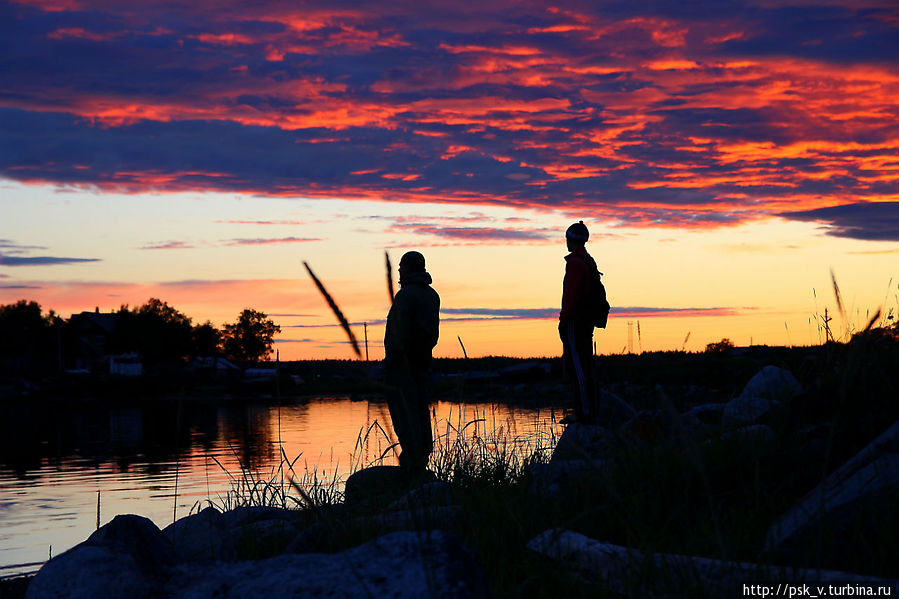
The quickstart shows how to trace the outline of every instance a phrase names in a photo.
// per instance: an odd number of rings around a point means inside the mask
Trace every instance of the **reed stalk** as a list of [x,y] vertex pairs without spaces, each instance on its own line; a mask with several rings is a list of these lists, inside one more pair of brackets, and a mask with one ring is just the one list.
[[362,354],[355,336],[346,318],[331,295],[327,291],[324,286],[306,262],[303,262],[304,266],[318,289],[326,301],[345,332],[350,342],[355,353],[360,360],[362,358]]
[[387,288],[391,305],[392,305],[395,297],[393,277],[393,271],[389,253],[386,249],[385,252],[386,273],[387,283]]
[[460,335],[456,335],[463,352],[463,355],[466,360],[468,359],[468,355]]

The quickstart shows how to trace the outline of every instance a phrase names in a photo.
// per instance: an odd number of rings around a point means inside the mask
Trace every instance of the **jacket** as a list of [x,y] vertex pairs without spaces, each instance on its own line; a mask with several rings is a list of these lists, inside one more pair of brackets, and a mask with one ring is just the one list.
[[431,287],[432,279],[428,272],[406,273],[400,280],[400,289],[395,295],[394,301],[387,318],[384,342],[386,367],[390,367],[405,359],[412,371],[426,371],[430,366],[432,349],[437,343],[439,335],[439,315],[440,299],[438,293]]
[[597,269],[596,264],[585,248],[581,247],[565,257],[566,265],[563,286],[561,309],[559,317],[560,321],[591,321],[591,316],[586,300],[589,296],[592,271]]

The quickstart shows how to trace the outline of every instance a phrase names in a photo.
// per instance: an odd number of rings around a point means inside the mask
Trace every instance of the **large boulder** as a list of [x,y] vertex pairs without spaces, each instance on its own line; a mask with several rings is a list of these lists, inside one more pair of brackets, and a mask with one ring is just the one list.
[[766,366],[755,375],[745,386],[740,396],[727,403],[724,409],[722,421],[725,426],[738,427],[756,423],[775,408],[781,402],[790,400],[802,392],[802,387],[796,378],[787,370],[773,366]]
[[398,466],[374,466],[354,472],[347,480],[345,486],[345,499],[347,504],[366,502],[376,502],[389,503],[398,499],[410,490],[434,481],[436,477],[432,472],[427,471],[411,474],[406,470]]
[[395,532],[334,555],[318,554],[286,555],[253,562],[198,565],[183,568],[169,583],[165,595],[177,599],[254,599],[258,597],[290,597],[296,599],[319,597],[389,597],[397,599],[427,597],[442,599],[487,598],[489,594],[482,569],[470,550],[454,536],[442,531],[424,532]]
[[105,547],[80,544],[47,562],[29,584],[25,599],[143,599],[154,595],[157,581],[146,574],[137,561],[130,554],[117,552]]
[[557,442],[551,458],[551,463],[570,460],[586,460],[590,461],[607,459],[614,455],[620,443],[618,436],[601,426],[576,423],[567,425],[562,435]]
[[236,555],[236,549],[226,518],[215,508],[210,506],[197,513],[178,520],[165,528],[163,532],[171,542],[178,559],[182,561],[214,561],[234,559]]
[[119,515],[106,525],[97,530],[84,542],[52,559],[43,566],[30,584],[26,595],[27,599],[88,599],[100,597],[104,599],[141,599],[155,595],[159,580],[174,563],[174,554],[170,543],[149,519],[135,515]]

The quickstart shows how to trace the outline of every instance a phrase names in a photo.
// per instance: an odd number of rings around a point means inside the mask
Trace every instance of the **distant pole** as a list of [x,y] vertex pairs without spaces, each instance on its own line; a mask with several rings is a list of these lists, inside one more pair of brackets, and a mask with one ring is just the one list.
[[366,356],[366,362],[370,361],[369,360],[369,349],[368,340],[367,327],[367,323],[363,323],[364,331],[365,352]]
[[55,321],[57,336],[57,350],[58,370],[59,374],[63,372],[62,345],[61,335],[62,329],[62,320],[58,317],[56,317]]

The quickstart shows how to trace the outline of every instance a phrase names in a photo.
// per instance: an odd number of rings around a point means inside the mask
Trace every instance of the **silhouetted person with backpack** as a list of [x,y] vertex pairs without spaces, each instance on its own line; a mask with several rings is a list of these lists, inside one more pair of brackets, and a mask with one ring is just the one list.
[[566,232],[567,249],[571,252],[565,257],[566,265],[563,283],[562,303],[559,320],[559,332],[563,347],[563,358],[566,369],[574,384],[574,415],[566,417],[563,422],[575,421],[595,425],[598,421],[599,404],[593,374],[593,330],[595,326],[604,328],[609,310],[604,288],[595,261],[585,249],[585,244],[589,238],[589,231],[582,221],[571,225]]
[[427,384],[433,349],[439,339],[439,294],[431,287],[432,279],[425,269],[425,257],[418,252],[410,251],[403,255],[399,263],[400,286],[387,317],[385,336],[385,378],[388,406],[395,431],[402,450],[399,459],[401,467],[412,473],[425,470],[433,448]]

